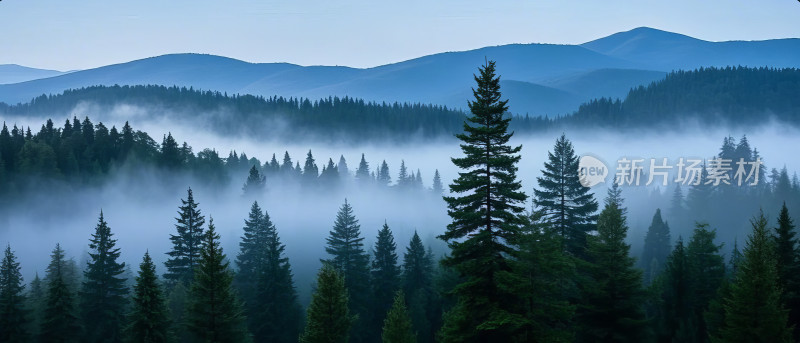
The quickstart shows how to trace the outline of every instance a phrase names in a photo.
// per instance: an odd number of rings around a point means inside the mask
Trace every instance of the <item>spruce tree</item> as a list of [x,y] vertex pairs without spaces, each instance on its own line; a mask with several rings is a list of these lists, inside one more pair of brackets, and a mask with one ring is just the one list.
[[350,309],[357,315],[359,323],[353,333],[353,340],[359,342],[363,341],[369,328],[366,323],[370,320],[368,315],[370,282],[369,277],[369,257],[363,247],[363,238],[360,232],[360,227],[350,204],[345,200],[337,215],[333,228],[327,240],[326,252],[333,257],[326,262],[329,263],[341,273],[345,281],[345,285],[350,293]]
[[20,265],[15,255],[12,251],[10,245],[7,245],[0,267],[0,342],[27,342],[30,337],[27,331],[29,319],[28,312],[25,306],[26,299],[23,293],[25,287],[21,273]]
[[402,291],[398,291],[394,297],[393,304],[386,315],[383,322],[382,343],[413,343],[417,342],[415,334],[413,330],[411,320],[406,307],[404,295]]
[[512,283],[519,302],[523,303],[525,310],[520,341],[561,342],[574,341],[573,319],[575,314],[575,305],[571,304],[567,295],[573,291],[572,282],[576,275],[574,259],[562,250],[562,238],[549,221],[545,220],[543,211],[534,210],[528,217],[521,233],[514,241],[519,250],[518,257],[515,261],[515,282]]
[[165,263],[168,271],[163,275],[171,287],[180,282],[187,286],[193,278],[194,271],[198,263],[202,248],[204,232],[202,227],[206,220],[198,208],[198,204],[194,200],[191,188],[188,188],[188,195],[186,200],[181,199],[182,204],[179,208],[177,222],[175,225],[177,231],[176,235],[170,235],[170,239],[173,245],[172,250],[166,254],[170,257]]
[[724,258],[720,253],[722,246],[714,243],[716,236],[716,230],[708,228],[708,224],[698,223],[693,235],[688,244],[686,250],[689,267],[689,277],[693,322],[695,331],[694,338],[699,342],[708,341],[708,335],[707,328],[703,319],[704,312],[708,309],[710,302],[717,296],[717,291],[726,275]]
[[679,237],[673,250],[668,258],[665,267],[661,297],[663,309],[658,320],[658,341],[683,341],[678,334],[685,333],[687,341],[694,341],[694,313],[692,309],[691,299],[692,295],[689,260],[687,252],[681,237]]
[[507,107],[507,100],[501,100],[499,77],[495,77],[495,61],[487,61],[475,78],[479,88],[473,89],[474,101],[468,102],[472,114],[463,125],[464,132],[456,136],[462,141],[461,147],[464,157],[450,159],[456,166],[463,170],[450,186],[453,196],[443,197],[448,205],[448,213],[453,220],[448,226],[446,232],[439,237],[447,242],[453,253],[443,261],[446,265],[454,267],[465,280],[452,291],[458,296],[458,305],[446,316],[442,334],[443,341],[509,341],[517,328],[514,319],[520,310],[517,302],[504,285],[499,284],[504,275],[512,272],[509,260],[517,252],[506,242],[518,233],[522,221],[519,215],[525,210],[520,204],[528,197],[520,191],[521,185],[516,176],[521,146],[513,147],[507,144],[514,133],[508,133],[509,118],[504,117]]
[[440,175],[438,169],[436,169],[435,172],[432,184],[432,190],[435,195],[442,195],[444,191]]
[[132,343],[164,343],[173,341],[171,330],[171,323],[165,297],[158,282],[154,264],[148,252],[146,252],[142,261],[133,291],[131,311],[128,318],[128,324],[125,330],[125,341]]
[[84,342],[120,342],[122,338],[121,330],[123,326],[125,305],[127,301],[126,296],[129,291],[125,284],[126,280],[121,276],[125,270],[125,264],[117,261],[120,255],[120,249],[116,247],[116,243],[101,210],[98,222],[89,244],[90,252],[86,270],[84,272],[84,280],[81,292],[81,301],[82,319],[86,328],[93,328],[85,331]]
[[240,249],[235,261],[238,268],[235,279],[235,283],[244,301],[248,308],[248,312],[251,312],[257,308],[254,300],[256,289],[256,283],[258,279],[258,271],[263,269],[263,265],[267,260],[265,246],[267,242],[267,231],[272,224],[265,216],[257,202],[258,201],[254,201],[243,228],[243,234],[239,243]]
[[56,342],[62,343],[71,342],[80,342],[81,332],[81,327],[76,313],[77,311],[75,304],[75,293],[71,290],[66,281],[64,271],[66,263],[64,252],[58,243],[51,254],[51,261],[47,269],[47,277],[48,283],[43,318],[41,325],[39,341],[43,343]]
[[365,155],[362,153],[361,159],[358,167],[355,173],[355,179],[362,185],[370,184],[371,180],[369,166],[365,159]]
[[304,185],[309,186],[316,186],[318,180],[319,172],[318,166],[315,164],[315,160],[312,155],[311,150],[308,151],[304,166],[302,173]]
[[26,309],[28,312],[28,324],[26,330],[31,337],[40,337],[40,332],[41,324],[43,320],[45,300],[46,296],[45,287],[44,283],[37,273],[36,273],[29,286],[29,290],[26,296]]
[[433,342],[435,334],[432,322],[442,315],[432,312],[432,304],[434,300],[434,263],[432,255],[426,251],[422,241],[415,230],[403,257],[402,289],[407,300],[410,314],[414,328],[419,342]]
[[788,209],[784,201],[777,222],[778,226],[775,229],[774,236],[777,258],[777,268],[779,285],[783,292],[783,296],[782,300],[789,311],[789,322],[795,325],[795,340],[800,333],[800,328],[796,327],[800,324],[800,248],[796,237],[795,226],[792,219],[789,215]]
[[662,220],[661,210],[657,209],[654,215],[645,237],[644,250],[643,248],[641,263],[644,273],[644,281],[645,285],[650,285],[661,272],[671,249],[671,243],[670,230],[668,224]]
[[635,259],[629,256],[630,246],[625,241],[628,229],[619,194],[612,189],[606,201],[605,207],[598,217],[597,228],[597,235],[589,237],[587,254],[592,264],[589,268],[590,283],[584,290],[579,315],[581,325],[579,339],[585,342],[641,342],[647,337],[646,324],[643,308],[645,295],[642,286],[642,275],[640,270],[634,268]]
[[593,224],[597,217],[594,213],[598,210],[598,204],[587,187],[581,185],[578,173],[578,158],[575,153],[571,142],[563,135],[557,139],[553,151],[548,153],[548,160],[544,165],[541,177],[537,177],[538,188],[534,190],[534,204],[545,213],[545,219],[549,220],[564,238],[563,242],[565,251],[574,256],[584,258],[586,245],[587,234],[594,229]]
[[391,178],[388,165],[384,159],[379,169],[377,176],[378,184],[382,186],[387,186],[391,183]]
[[787,326],[788,312],[781,304],[781,292],[777,267],[777,258],[774,243],[771,239],[767,227],[767,220],[762,213],[751,220],[753,231],[749,236],[743,253],[744,257],[740,269],[731,287],[730,295],[725,303],[726,322],[718,339],[723,342],[792,342],[792,328]]
[[405,189],[409,187],[411,182],[409,181],[410,177],[406,166],[404,160],[401,160],[401,163],[398,176],[397,182],[397,186],[402,189]]
[[306,326],[300,338],[300,343],[344,343],[349,342],[349,332],[356,318],[350,314],[348,307],[348,293],[343,276],[330,264],[324,263],[317,276],[317,286],[307,310]]
[[373,254],[371,273],[372,285],[372,311],[374,324],[378,327],[383,324],[386,313],[392,306],[396,293],[400,286],[400,272],[397,262],[396,246],[393,235],[387,223],[384,223],[383,227],[379,230]]
[[191,285],[189,296],[189,302],[186,313],[188,330],[200,341],[221,343],[228,342],[234,343],[251,341],[251,338],[246,326],[246,321],[241,304],[235,294],[232,287],[233,275],[219,242],[219,236],[216,232],[213,222],[210,218],[208,227],[203,238],[203,243],[195,277]]
[[255,264],[256,287],[250,310],[252,332],[256,341],[283,343],[296,342],[302,328],[302,309],[298,302],[296,290],[293,283],[291,267],[289,261],[284,252],[285,247],[281,242],[276,229],[272,223],[266,210],[263,216],[263,243],[258,248],[263,260]]
[[261,175],[256,165],[254,165],[250,168],[248,177],[245,183],[242,188],[245,196],[255,196],[259,195],[264,191],[266,182],[266,177]]

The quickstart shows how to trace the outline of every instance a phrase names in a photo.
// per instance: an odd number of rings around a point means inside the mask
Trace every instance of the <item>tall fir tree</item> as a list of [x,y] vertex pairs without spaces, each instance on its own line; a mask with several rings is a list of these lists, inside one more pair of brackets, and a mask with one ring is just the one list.
[[548,160],[544,165],[541,177],[537,177],[538,188],[534,190],[534,204],[544,212],[546,219],[552,222],[554,226],[564,238],[563,242],[565,251],[574,256],[584,258],[587,236],[594,228],[593,224],[597,218],[596,212],[598,208],[598,204],[589,189],[581,184],[578,173],[578,158],[575,153],[571,142],[563,135],[556,140],[553,152],[548,152]]
[[235,283],[243,300],[247,306],[248,313],[251,313],[259,307],[255,304],[255,295],[257,288],[258,272],[263,269],[267,259],[265,246],[267,243],[267,232],[272,224],[265,216],[265,211],[264,213],[256,200],[252,205],[247,219],[245,219],[245,223],[239,246],[240,249],[235,261],[238,269],[235,278]]
[[400,270],[397,264],[396,246],[392,232],[386,222],[379,231],[374,249],[371,269],[372,291],[372,311],[373,323],[376,327],[380,327],[383,323],[387,312],[392,306],[396,293],[400,286]]
[[84,275],[84,280],[81,292],[81,301],[82,319],[86,328],[93,328],[85,331],[84,342],[121,342],[124,319],[124,313],[127,301],[126,297],[129,291],[125,284],[126,280],[122,275],[125,270],[125,263],[118,262],[120,255],[120,249],[116,247],[116,242],[101,210],[95,231],[91,237],[89,247],[89,259]]
[[198,204],[194,200],[192,189],[189,187],[186,201],[181,199],[182,204],[179,208],[177,222],[175,225],[177,231],[176,235],[170,235],[170,239],[173,245],[172,250],[167,253],[169,257],[165,264],[168,271],[163,275],[171,287],[180,282],[185,286],[192,281],[195,268],[198,265],[201,253],[204,235],[203,226],[205,223],[205,219],[198,208]]
[[263,243],[258,248],[263,256],[263,260],[255,264],[256,288],[253,300],[253,306],[249,307],[249,315],[252,316],[251,326],[255,341],[282,343],[296,342],[302,328],[302,309],[298,302],[296,290],[293,283],[291,267],[288,258],[284,255],[285,247],[281,242],[276,228],[272,223],[266,210],[263,216]]
[[598,217],[597,234],[589,237],[587,254],[592,264],[589,268],[590,286],[584,289],[582,302],[579,307],[579,318],[580,326],[579,341],[588,342],[640,342],[645,340],[648,335],[643,307],[645,294],[642,288],[642,275],[640,270],[634,267],[635,259],[629,256],[630,246],[625,241],[628,229],[625,209],[621,207],[621,199],[617,188],[612,188],[606,201],[605,207]]
[[313,187],[317,185],[318,178],[319,174],[319,170],[311,151],[311,150],[308,151],[302,173],[303,179],[303,184],[307,186]]
[[233,275],[219,242],[220,236],[216,233],[212,218],[210,218],[208,228],[204,234],[203,243],[195,277],[191,285],[186,315],[188,331],[192,333],[197,340],[204,342],[232,343],[247,342],[251,341],[251,336],[247,329],[246,321],[240,301],[238,300],[232,287]]
[[504,117],[507,108],[507,100],[501,100],[500,79],[495,76],[495,61],[488,61],[479,71],[480,75],[474,77],[478,87],[473,89],[474,101],[468,102],[472,114],[463,125],[464,133],[456,135],[462,142],[461,147],[464,157],[450,159],[462,171],[449,187],[453,195],[444,197],[452,221],[440,238],[447,241],[452,254],[443,261],[447,265],[453,267],[466,279],[452,291],[458,296],[458,304],[446,315],[442,335],[443,342],[472,341],[510,341],[518,329],[517,317],[521,309],[505,285],[498,283],[513,270],[509,261],[517,252],[507,242],[518,233],[523,222],[520,215],[525,209],[519,205],[527,199],[516,176],[521,146],[513,147],[507,144],[514,133],[508,133],[509,118]]
[[787,325],[788,313],[781,304],[781,292],[777,267],[777,260],[775,245],[770,236],[767,226],[767,220],[762,213],[751,220],[753,231],[749,236],[743,254],[744,258],[730,291],[730,295],[725,303],[725,317],[726,321],[718,340],[722,342],[792,342],[792,328]]
[[148,252],[146,252],[143,258],[133,291],[131,312],[128,317],[128,323],[125,329],[125,341],[132,343],[165,343],[174,341],[171,330],[171,323],[165,297],[159,284],[154,264]]
[[382,343],[417,343],[415,332],[414,334],[411,321],[406,307],[404,295],[402,291],[398,291],[395,296],[392,305],[388,311],[383,322]]
[[371,183],[371,179],[370,174],[369,165],[365,159],[365,155],[362,153],[361,159],[358,167],[355,173],[355,178],[361,185],[365,185]]
[[679,237],[675,246],[667,260],[664,273],[661,298],[662,309],[657,320],[657,327],[658,341],[665,342],[695,341],[694,336],[694,314],[691,303],[692,292],[691,288],[690,269],[687,251],[682,238]]
[[368,328],[367,324],[371,319],[368,314],[369,304],[370,277],[369,272],[369,257],[363,247],[363,238],[360,232],[360,226],[353,212],[352,206],[345,200],[336,217],[332,231],[327,239],[326,252],[332,256],[327,262],[339,271],[344,278],[346,286],[351,295],[349,299],[350,308],[358,317],[358,324],[352,334],[352,339],[356,342],[362,342],[367,339]]
[[349,342],[350,330],[356,319],[349,311],[349,297],[344,278],[333,266],[324,262],[322,267],[317,276],[317,284],[307,311],[306,325],[299,341],[303,343],[344,343]]
[[432,183],[432,190],[435,196],[436,195],[442,195],[444,191],[443,185],[441,179],[438,169],[436,169],[434,175],[434,177]]
[[30,338],[28,330],[29,326],[29,317],[28,310],[25,305],[26,299],[23,293],[25,287],[21,273],[20,265],[15,255],[12,251],[10,245],[7,245],[0,267],[0,342],[28,342]]
[[378,171],[377,178],[378,184],[382,186],[388,186],[391,182],[391,178],[388,165],[384,159]]
[[651,284],[662,271],[667,258],[671,250],[671,242],[670,229],[668,225],[662,218],[660,209],[657,209],[653,217],[645,237],[644,249],[642,253],[641,264],[643,272],[645,286]]
[[800,334],[800,294],[800,248],[796,234],[794,223],[784,202],[779,214],[774,234],[777,262],[777,268],[779,285],[783,292],[782,300],[789,311],[789,323],[795,326],[794,331],[795,341]]
[[66,280],[65,269],[66,262],[63,251],[58,243],[51,254],[51,261],[47,269],[47,288],[43,319],[41,324],[39,342],[45,343],[54,342],[64,343],[69,342],[80,342],[81,332],[82,332],[77,313],[75,297],[75,293],[68,285]]

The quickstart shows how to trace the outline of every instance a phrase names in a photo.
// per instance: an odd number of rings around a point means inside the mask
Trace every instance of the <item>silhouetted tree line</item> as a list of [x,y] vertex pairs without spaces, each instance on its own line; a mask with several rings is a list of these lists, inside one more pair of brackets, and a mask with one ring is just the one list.
[[[318,165],[310,150],[301,166],[301,161],[294,161],[286,151],[279,163],[274,153],[271,160],[263,163],[256,158],[248,158],[245,153],[230,152],[227,158],[221,157],[216,150],[207,149],[194,153],[193,148],[185,142],[181,144],[169,133],[163,137],[160,145],[146,133],[134,129],[126,122],[120,131],[114,125],[110,129],[101,122],[94,124],[88,117],[81,121],[76,118],[66,121],[62,127],[56,127],[52,120],[47,120],[35,134],[29,129],[16,126],[10,128],[4,123],[0,133],[0,194],[20,194],[29,186],[51,181],[62,181],[79,186],[101,182],[106,177],[122,169],[132,169],[150,167],[172,172],[180,171],[190,173],[211,185],[225,185],[232,180],[243,180],[246,176],[245,193],[266,189],[269,184],[295,182],[311,189],[319,187],[333,188],[356,181],[360,186],[390,186],[392,179],[386,160],[372,170],[362,153],[361,162],[351,171],[342,155],[335,164],[332,159]],[[421,170],[410,171],[401,160],[400,170],[393,188],[405,190],[424,189]],[[432,177],[432,190],[440,195],[443,191],[439,174],[437,170]]]

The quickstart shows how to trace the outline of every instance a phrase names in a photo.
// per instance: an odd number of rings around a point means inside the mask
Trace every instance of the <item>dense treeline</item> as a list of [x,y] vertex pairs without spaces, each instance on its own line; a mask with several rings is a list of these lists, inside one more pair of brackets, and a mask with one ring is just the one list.
[[[435,256],[415,233],[401,257],[389,222],[378,228],[364,228],[378,237],[372,250],[364,247],[364,234],[352,206],[346,199],[333,219],[312,298],[303,317],[285,248],[267,210],[254,201],[244,224],[236,258],[228,258],[221,248],[213,219],[203,213],[190,188],[179,206],[163,279],[158,279],[151,257],[145,253],[132,290],[125,283],[119,249],[102,211],[88,245],[90,256],[82,269],[56,244],[45,277],[24,285],[14,251],[7,245],[0,269],[0,339],[4,341],[77,342],[82,341],[185,342],[416,342],[790,342],[800,337],[800,273],[800,248],[792,212],[800,200],[797,181],[790,181],[787,170],[759,174],[764,183],[752,186],[709,184],[712,167],[704,166],[686,195],[676,186],[672,206],[666,216],[656,209],[646,236],[642,257],[633,255],[627,237],[630,228],[623,187],[615,182],[601,203],[580,181],[577,156],[571,141],[563,134],[549,153],[531,200],[523,190],[516,174],[522,147],[510,145],[512,135],[492,61],[481,69],[470,116],[459,136],[463,156],[451,159],[462,171],[450,185],[445,199],[452,222],[440,236],[451,248],[445,256]],[[707,222],[709,213],[727,210],[714,202],[726,198],[731,204],[754,197],[765,210],[780,210],[772,226],[763,210],[737,210],[750,218],[746,239],[734,240],[732,252],[725,254],[717,230]],[[718,157],[730,159],[759,157],[746,139],[725,138]],[[244,194],[264,188],[263,165],[252,163]],[[384,185],[383,166],[373,176],[363,158],[355,179]],[[302,178],[306,169],[296,164],[289,175]],[[401,169],[401,185],[410,182],[404,164]],[[306,167],[313,172],[316,163],[309,152]],[[321,174],[309,173],[308,182],[320,182]],[[324,170],[343,168],[330,160]],[[740,217],[729,215],[730,226]],[[688,229],[673,230],[674,226],[692,226]]]
[[665,79],[632,89],[624,100],[603,98],[584,103],[574,114],[556,119],[555,123],[562,125],[579,126],[628,128],[664,124],[684,124],[688,125],[703,124],[741,126],[756,126],[773,119],[785,123],[797,125],[800,121],[800,99],[792,93],[800,86],[800,70],[792,68],[784,69],[736,67],[721,68],[703,68],[692,71],[675,71],[668,74]]
[[[232,151],[224,158],[216,151],[208,148],[194,154],[192,147],[185,142],[181,144],[169,133],[163,137],[160,144],[144,132],[135,130],[126,122],[120,131],[115,125],[109,128],[101,122],[95,124],[87,117],[81,121],[76,118],[66,120],[60,128],[48,119],[35,134],[31,129],[14,126],[10,128],[4,123],[0,132],[0,194],[14,195],[24,193],[28,186],[61,181],[77,187],[101,182],[114,173],[122,170],[135,171],[144,168],[151,168],[171,172],[185,172],[193,175],[206,184],[223,186],[232,181],[239,182],[247,177],[245,192],[249,192],[272,184],[294,182],[313,189],[324,187],[330,189],[355,180],[360,185],[390,186],[392,182],[388,163],[384,160],[379,165],[371,169],[363,154],[357,167],[351,172],[343,155],[335,163],[330,157],[327,163],[317,163],[311,151],[307,153],[305,160],[294,161],[286,151],[279,161],[274,153],[271,160],[262,163],[259,159]],[[398,189],[423,189],[422,172],[411,170],[401,161],[398,174],[393,186]],[[439,174],[437,170],[432,177],[432,187],[436,194],[441,194],[443,190]]]
[[[265,97],[196,90],[191,88],[141,85],[137,86],[95,86],[64,91],[61,95],[40,95],[27,103],[12,105],[0,103],[0,113],[7,115],[30,116],[76,115],[97,117],[112,111],[116,105],[139,105],[153,119],[169,113],[169,119],[194,124],[200,123],[220,134],[248,135],[261,138],[269,137],[285,141],[312,138],[361,142],[374,139],[406,141],[410,135],[420,138],[450,137],[459,132],[466,114],[462,111],[434,105],[366,102],[360,99],[331,97],[317,100],[301,98]],[[662,80],[631,89],[625,99],[602,98],[589,101],[572,114],[545,116],[515,114],[509,128],[520,133],[568,127],[646,128],[654,125],[679,123],[700,124],[757,125],[771,119],[796,125],[800,122],[800,101],[792,91],[800,86],[800,69],[728,67],[724,68],[705,68],[689,71],[673,71]],[[92,104],[79,109],[92,113],[72,113],[78,104]]]

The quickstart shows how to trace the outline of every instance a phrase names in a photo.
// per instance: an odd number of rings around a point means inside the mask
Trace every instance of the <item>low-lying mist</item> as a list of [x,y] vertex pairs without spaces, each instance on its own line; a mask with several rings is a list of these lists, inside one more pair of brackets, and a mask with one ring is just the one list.
[[[306,301],[320,258],[327,258],[324,248],[337,211],[346,198],[352,205],[359,221],[367,250],[371,248],[378,230],[386,220],[394,234],[400,258],[415,230],[438,255],[447,252],[444,243],[434,237],[444,232],[449,219],[444,201],[430,191],[410,192],[361,186],[347,181],[338,189],[308,188],[268,179],[266,192],[253,197],[243,197],[242,186],[248,174],[237,175],[227,186],[209,185],[188,176],[145,168],[136,172],[118,171],[100,185],[67,191],[46,187],[14,200],[9,207],[0,209],[0,243],[9,243],[18,255],[26,281],[31,281],[35,272],[42,276],[52,250],[57,242],[83,267],[90,237],[101,209],[122,251],[121,258],[135,271],[145,251],[149,251],[163,272],[163,262],[171,246],[169,235],[174,233],[178,207],[190,186],[205,218],[213,217],[229,260],[235,260],[243,225],[254,199],[269,213],[285,245],[302,299]],[[717,155],[724,137],[747,135],[751,146],[757,148],[767,168],[800,170],[800,155],[796,154],[800,139],[797,130],[778,125],[768,125],[751,132],[731,132],[723,128],[697,128],[683,132],[660,133],[659,129],[619,132],[608,130],[568,130],[513,137],[510,144],[523,146],[518,176],[522,181],[524,191],[530,196],[556,138],[563,133],[572,141],[577,155],[589,154],[605,162],[610,169],[607,181],[612,180],[618,158],[668,158],[672,163],[680,157],[707,159]],[[377,141],[358,145],[309,140],[286,143],[266,137],[258,138],[223,136],[184,122],[172,122],[167,114],[157,120],[136,115],[142,108],[126,107],[91,120],[121,127],[126,119],[137,129],[147,132],[156,140],[169,132],[180,142],[185,141],[197,151],[211,147],[224,156],[233,150],[267,163],[274,153],[280,162],[285,151],[302,166],[307,152],[311,150],[320,169],[331,158],[336,163],[341,155],[345,158],[352,176],[363,153],[373,171],[384,160],[389,164],[392,180],[396,180],[401,160],[412,171],[420,171],[425,189],[430,188],[435,169],[440,171],[445,188],[459,172],[449,159],[461,155],[457,139],[449,137],[419,143],[412,137],[402,143]],[[629,240],[633,245],[633,255],[638,256],[645,233],[656,208],[666,209],[674,185],[671,181],[668,186],[623,186],[623,195],[628,210]],[[743,222],[740,228],[719,228],[719,242],[726,242],[726,251],[732,244],[734,236],[742,243],[749,223]],[[38,127],[43,118],[3,118],[9,124]],[[600,203],[605,196],[605,184],[592,188]],[[773,220],[778,208],[764,208]],[[65,118],[53,118],[57,124]]]

